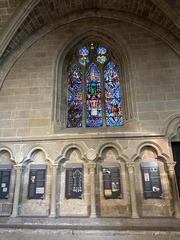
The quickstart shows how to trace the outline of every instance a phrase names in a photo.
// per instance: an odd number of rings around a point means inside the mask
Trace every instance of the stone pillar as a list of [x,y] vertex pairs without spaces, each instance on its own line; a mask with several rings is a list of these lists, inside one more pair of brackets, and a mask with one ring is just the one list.
[[130,192],[131,202],[132,214],[132,218],[139,218],[137,207],[136,193],[135,188],[135,178],[134,173],[135,175],[134,170],[134,163],[127,163],[127,166],[129,177]]
[[180,207],[178,195],[176,184],[176,180],[174,167],[176,163],[174,162],[170,163],[167,164],[168,168],[168,172],[171,184],[172,194],[173,200],[173,204],[175,213],[175,217],[178,218],[180,218]]
[[23,168],[22,165],[15,165],[15,190],[14,195],[13,206],[12,215],[10,216],[14,217],[18,216],[19,201],[20,193],[21,180],[22,168]]
[[96,210],[96,193],[95,178],[95,171],[96,165],[97,164],[93,163],[89,165],[90,177],[90,190],[91,188],[90,194],[91,198],[90,200],[91,204],[90,217],[93,218],[97,217]]
[[51,182],[52,180],[51,189],[51,201],[50,205],[51,203],[50,210],[50,217],[56,217],[56,194],[57,178],[57,172],[58,164],[53,164],[52,167],[52,178]]

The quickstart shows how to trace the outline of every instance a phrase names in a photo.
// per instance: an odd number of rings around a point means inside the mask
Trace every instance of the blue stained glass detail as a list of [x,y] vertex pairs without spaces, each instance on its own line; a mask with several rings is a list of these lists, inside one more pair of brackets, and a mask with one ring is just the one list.
[[121,108],[120,91],[120,84],[118,71],[116,67],[113,62],[109,62],[106,67],[105,71],[104,72],[105,94],[105,103],[106,121],[106,125],[109,126],[118,126],[123,125],[123,117]]
[[100,99],[101,95],[100,78],[100,73],[95,64],[93,62],[89,67],[87,72],[86,75],[86,80],[87,84],[86,86],[87,94],[87,98],[90,99]]
[[83,47],[83,48],[79,50],[79,56],[80,54],[79,60],[80,64],[84,66],[89,62],[89,55],[88,57],[89,53],[89,52],[87,48],[85,47]]
[[123,124],[123,117],[121,109],[121,104],[120,99],[115,99],[116,98],[112,99],[107,99],[105,103],[106,115],[106,126],[119,126]]
[[75,65],[74,65],[71,70],[68,74],[67,85],[68,83],[68,111],[67,126],[68,128],[75,127],[81,127],[82,125],[82,73],[81,73],[79,68]]
[[103,55],[107,53],[107,49],[103,47],[98,47],[97,52],[97,54],[99,54]]
[[100,73],[99,71],[94,63],[92,63],[89,67],[87,72],[86,75],[86,95],[87,99],[86,116],[86,126],[89,127],[97,127],[102,126],[102,111],[101,96],[100,77]]
[[104,64],[107,60],[106,54],[107,52],[106,48],[102,47],[98,47],[97,52],[97,62],[98,62],[102,64]]

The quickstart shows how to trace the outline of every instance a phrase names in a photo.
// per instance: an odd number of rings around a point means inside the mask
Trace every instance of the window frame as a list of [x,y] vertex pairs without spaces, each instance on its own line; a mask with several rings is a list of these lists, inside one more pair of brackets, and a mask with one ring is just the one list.
[[[66,133],[83,134],[92,133],[98,131],[103,133],[112,132],[117,132],[118,127],[120,131],[124,132],[126,128],[126,124],[132,121],[136,116],[136,108],[133,91],[130,81],[131,73],[131,65],[129,65],[129,59],[127,53],[127,51],[122,44],[111,39],[103,34],[96,33],[92,34],[85,34],[84,38],[81,36],[76,39],[74,39],[67,44],[60,50],[56,60],[55,71],[54,100],[54,112],[53,116],[54,126],[54,133]],[[71,56],[74,55],[75,49],[78,49],[83,46],[86,42],[90,42],[90,41],[99,43],[103,46],[107,48],[112,54],[112,59],[114,63],[117,63],[120,80],[120,93],[122,101],[121,105],[123,112],[123,126],[114,126],[108,127],[104,126],[100,127],[92,127],[68,128],[66,127],[67,111],[67,104],[63,104],[67,101],[67,91],[63,91],[67,88],[67,67],[70,62]]]

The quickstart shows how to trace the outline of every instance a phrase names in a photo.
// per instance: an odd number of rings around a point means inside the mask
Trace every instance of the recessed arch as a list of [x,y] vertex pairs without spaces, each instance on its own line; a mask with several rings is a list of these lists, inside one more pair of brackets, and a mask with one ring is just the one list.
[[[132,89],[133,87],[130,81],[131,70],[129,66],[130,61],[128,54],[128,50],[124,40],[118,42],[117,38],[112,38],[108,32],[104,32],[97,28],[92,27],[89,31],[83,31],[79,33],[72,39],[59,49],[59,51],[56,57],[55,64],[55,78],[54,91],[55,95],[54,102],[54,112],[53,116],[55,131],[62,130],[66,128],[66,118],[65,113],[66,115],[66,109],[64,109],[64,99],[66,99],[64,91],[61,89],[67,89],[67,86],[65,85],[67,72],[64,70],[68,64],[67,58],[68,54],[71,56],[70,51],[71,51],[78,46],[91,41],[97,42],[103,45],[109,49],[112,53],[115,60],[119,66],[118,70],[120,74],[121,94],[123,101],[122,103],[124,112],[124,123],[136,116],[136,106],[132,103],[136,102],[132,100],[134,98]],[[128,100],[126,99],[128,95]]]
[[44,155],[44,160],[50,163],[51,164],[53,164],[53,162],[48,156],[47,152],[44,148],[40,146],[35,146],[37,147],[32,148],[27,154],[23,161],[22,160],[21,164],[25,165],[29,163],[29,162],[33,162],[33,155],[37,153],[39,151],[41,151]]
[[88,149],[84,149],[84,147],[79,144],[75,144],[75,143],[73,144],[69,144],[63,148],[61,155],[57,158],[55,162],[59,164],[60,163],[66,161],[70,151],[72,151],[74,148],[74,150],[78,150],[80,154],[81,158],[81,160],[85,160],[86,162],[85,154],[85,150],[86,150]]
[[137,147],[136,154],[135,153],[132,157],[132,161],[134,162],[137,161],[141,159],[141,154],[142,150],[146,148],[150,148],[156,153],[157,157],[157,159],[161,160],[165,162],[168,162],[170,160],[170,156],[166,155],[168,154],[163,153],[163,151],[160,146],[156,143],[152,141],[146,141],[148,142],[144,142]]
[[180,127],[180,113],[176,113],[172,115],[167,119],[167,120],[164,126],[164,133],[167,137],[169,140],[170,142],[174,136],[175,137],[178,132],[178,130]]
[[9,159],[13,164],[17,164],[12,151],[10,148],[3,146],[1,146],[0,149],[0,153],[4,151],[8,153],[9,155]]
[[98,158],[101,159],[103,158],[103,153],[106,149],[110,149],[110,148],[114,149],[117,154],[118,158],[117,160],[122,160],[124,162],[128,161],[128,157],[124,154],[123,153],[122,147],[118,144],[114,143],[107,143],[103,144],[103,145],[99,147],[98,152]]

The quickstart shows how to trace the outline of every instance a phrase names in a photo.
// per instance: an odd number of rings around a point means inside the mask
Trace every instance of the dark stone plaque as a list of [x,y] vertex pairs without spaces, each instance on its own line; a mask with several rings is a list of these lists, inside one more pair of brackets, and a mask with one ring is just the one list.
[[158,163],[156,162],[144,162],[142,163],[141,164],[141,168],[143,183],[144,192],[144,196],[146,199],[149,198],[162,198],[162,190],[160,176]]
[[10,180],[11,176],[11,169],[0,169],[0,199],[8,199],[9,195]]
[[28,198],[31,199],[43,199],[45,196],[45,185],[46,173],[46,169],[30,169],[29,179],[28,194]]
[[120,184],[120,174],[119,167],[102,167],[103,179],[104,195],[105,199],[110,199],[121,198],[122,196]]
[[67,199],[82,199],[83,189],[83,172],[82,168],[67,168],[66,171],[66,191],[65,195]]

